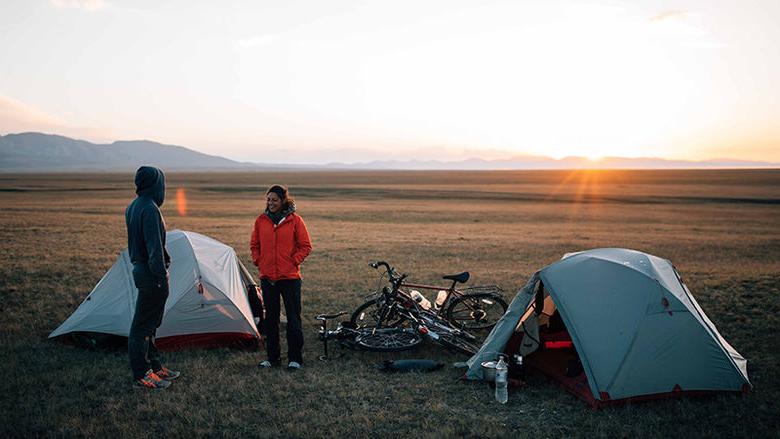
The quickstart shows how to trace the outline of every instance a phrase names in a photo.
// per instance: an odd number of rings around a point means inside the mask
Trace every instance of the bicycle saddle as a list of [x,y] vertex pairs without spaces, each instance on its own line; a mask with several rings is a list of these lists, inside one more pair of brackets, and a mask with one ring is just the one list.
[[448,280],[452,280],[459,283],[463,283],[467,282],[470,277],[470,273],[468,272],[462,272],[462,273],[450,275],[445,275],[444,274],[443,279]]

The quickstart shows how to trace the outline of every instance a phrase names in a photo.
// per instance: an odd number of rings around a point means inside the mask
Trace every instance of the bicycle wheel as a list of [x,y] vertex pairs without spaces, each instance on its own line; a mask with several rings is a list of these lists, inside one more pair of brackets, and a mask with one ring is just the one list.
[[479,352],[480,346],[473,343],[460,336],[452,334],[441,334],[438,342],[447,348],[454,351],[471,356]]
[[351,322],[358,328],[362,328],[369,327],[373,328],[384,327],[399,327],[404,320],[404,317],[398,315],[394,307],[390,307],[387,314],[383,319],[380,313],[381,309],[378,303],[379,299],[375,298],[367,301],[358,307],[351,315]]
[[460,329],[471,330],[491,329],[503,315],[506,311],[507,305],[503,298],[499,295],[494,293],[475,293],[457,297],[452,300],[445,313],[445,318],[456,327]]
[[356,338],[356,343],[361,347],[367,350],[373,351],[388,352],[400,351],[410,349],[418,345],[422,340],[421,335],[411,330],[396,328],[381,328],[377,329],[364,329],[362,334]]

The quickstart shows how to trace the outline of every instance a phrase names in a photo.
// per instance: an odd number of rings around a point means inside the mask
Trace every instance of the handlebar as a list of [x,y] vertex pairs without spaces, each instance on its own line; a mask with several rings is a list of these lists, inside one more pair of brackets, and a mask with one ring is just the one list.
[[375,269],[379,269],[379,267],[385,267],[389,277],[390,282],[397,288],[400,284],[408,275],[403,273],[399,275],[396,272],[386,261],[376,261],[372,262],[369,262],[369,266]]
[[389,273],[390,272],[394,272],[394,270],[387,262],[383,261],[376,261],[372,262],[369,262],[369,266],[375,269],[377,269],[381,266],[387,267],[386,268]]
[[379,269],[379,267],[385,267],[386,271],[390,277],[392,279],[391,280],[397,277],[396,273],[393,267],[392,267],[385,261],[376,261],[372,262],[369,262],[369,266],[375,269]]

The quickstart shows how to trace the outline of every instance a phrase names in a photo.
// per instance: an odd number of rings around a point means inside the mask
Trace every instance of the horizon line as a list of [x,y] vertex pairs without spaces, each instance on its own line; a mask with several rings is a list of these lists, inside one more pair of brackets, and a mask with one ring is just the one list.
[[[23,132],[0,134],[0,137],[30,134],[62,138],[91,144],[97,146],[109,146],[116,143],[129,142],[143,142],[152,143],[165,147],[183,148],[196,153],[226,160],[239,164],[266,167],[277,166],[282,169],[382,170],[435,171],[448,171],[551,170],[655,170],[673,169],[677,170],[692,169],[771,169],[780,168],[780,162],[723,157],[703,159],[691,159],[644,156],[637,157],[619,156],[608,156],[593,158],[585,156],[569,155],[559,158],[549,156],[507,152],[507,158],[483,158],[476,155],[463,158],[446,160],[436,159],[376,159],[347,162],[332,161],[317,163],[310,163],[273,161],[263,162],[241,160],[198,150],[188,146],[173,144],[147,139],[125,139],[113,140],[109,143],[97,143],[93,141],[56,134],[37,131],[23,131]],[[523,160],[534,163],[547,161],[557,164],[567,161],[575,160],[585,162],[581,165],[569,167],[546,166],[541,162],[539,166],[510,168],[504,167],[490,168],[490,164],[510,163]],[[633,167],[628,164],[608,166],[609,161],[654,161],[669,162],[670,166],[644,165]],[[471,162],[480,162],[488,167],[476,169],[472,167],[461,168],[456,165]],[[217,171],[230,169],[226,167],[215,166],[201,168],[195,167],[189,168],[195,170],[213,169]],[[415,167],[415,164],[423,166],[427,164],[443,166],[433,168]],[[74,169],[66,172],[78,172]],[[448,164],[456,167],[447,168]],[[115,172],[110,169],[105,172]],[[600,164],[607,165],[600,168]],[[28,172],[37,172],[35,169]]]

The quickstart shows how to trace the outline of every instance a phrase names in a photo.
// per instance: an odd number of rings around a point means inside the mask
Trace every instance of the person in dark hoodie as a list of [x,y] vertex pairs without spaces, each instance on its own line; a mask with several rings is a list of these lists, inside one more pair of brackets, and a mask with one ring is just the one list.
[[164,201],[165,193],[165,180],[163,172],[157,168],[143,165],[136,171],[135,180],[137,198],[126,208],[125,216],[128,238],[128,251],[133,267],[133,279],[138,291],[138,297],[128,339],[128,350],[135,387],[157,390],[164,389],[170,385],[170,381],[180,376],[180,372],[171,370],[161,364],[161,359],[155,344],[156,331],[162,321],[165,305],[169,292],[168,268],[170,264],[170,258],[165,247],[166,239],[165,225],[160,209]]
[[280,312],[280,301],[284,302],[287,323],[286,330],[288,349],[288,369],[293,370],[299,369],[303,363],[302,350],[304,341],[301,320],[301,279],[300,266],[312,249],[310,237],[304,221],[295,211],[295,204],[286,187],[274,184],[266,192],[265,211],[256,218],[251,238],[250,245],[253,263],[259,270],[263,300],[266,313],[263,323],[263,331],[266,343],[267,359],[258,365],[262,368],[278,367],[281,363],[279,334]]

